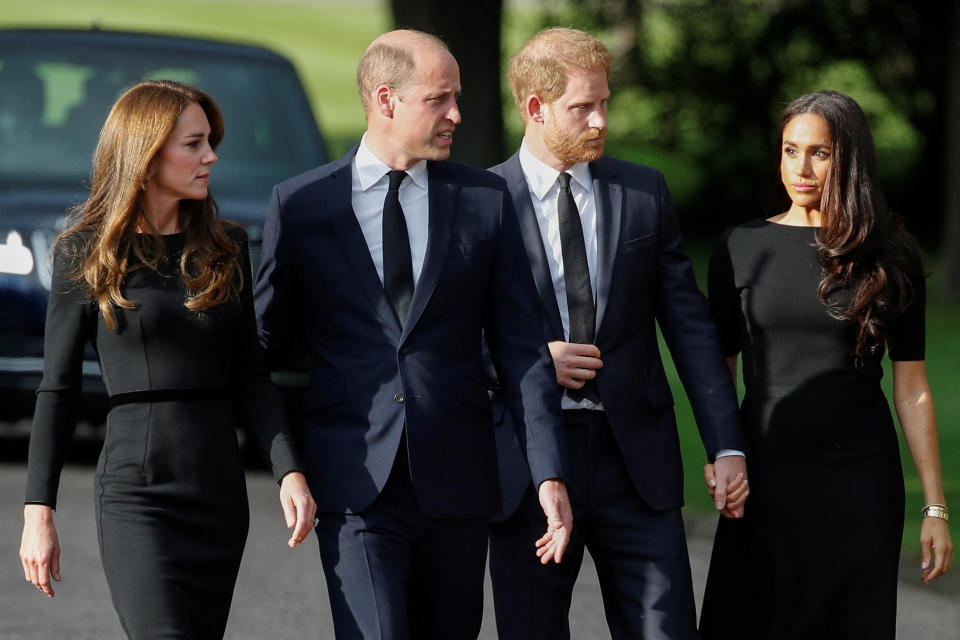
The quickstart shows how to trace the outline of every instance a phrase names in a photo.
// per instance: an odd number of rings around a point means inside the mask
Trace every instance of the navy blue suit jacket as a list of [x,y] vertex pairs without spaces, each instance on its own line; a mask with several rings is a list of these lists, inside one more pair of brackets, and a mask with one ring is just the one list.
[[[693,407],[696,420],[709,459],[722,448],[745,450],[735,391],[706,300],[696,285],[689,260],[680,249],[680,230],[663,174],[651,168],[606,157],[590,163],[597,213],[598,250],[596,343],[604,364],[597,377],[597,387],[610,424],[636,490],[648,505],[659,510],[678,508],[683,504],[683,472],[673,402],[658,346],[656,328],[659,324]],[[505,178],[514,203],[539,296],[546,341],[564,340],[560,314],[535,211],[517,154],[490,170]],[[510,415],[506,415],[497,433],[506,516],[513,512],[530,480],[509,427]]]
[[527,262],[511,199],[500,177],[450,162],[429,162],[429,227],[425,261],[403,330],[387,299],[351,203],[351,163],[356,152],[275,186],[264,231],[263,258],[254,292],[260,339],[275,366],[292,346],[298,329],[303,329],[313,361],[305,405],[304,460],[313,494],[322,512],[360,512],[374,501],[387,480],[406,423],[409,461],[415,494],[423,512],[434,517],[488,517],[501,510],[490,402],[481,354],[481,336],[485,335],[510,409],[519,419],[515,435],[537,482],[564,475],[565,454],[555,373],[543,335],[535,288]]

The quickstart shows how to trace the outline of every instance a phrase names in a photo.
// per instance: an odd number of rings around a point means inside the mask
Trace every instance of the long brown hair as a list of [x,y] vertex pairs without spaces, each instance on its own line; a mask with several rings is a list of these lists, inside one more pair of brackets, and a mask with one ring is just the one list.
[[[923,272],[919,250],[913,238],[903,230],[899,217],[890,212],[878,184],[874,143],[866,117],[858,104],[846,94],[829,90],[806,94],[793,101],[783,113],[780,124],[780,144],[785,127],[797,115],[811,113],[822,117],[830,130],[832,142],[832,162],[826,178],[820,209],[822,219],[817,238],[818,257],[824,273],[818,288],[819,300],[830,307],[833,317],[854,322],[857,326],[856,355],[860,360],[881,350],[894,320],[908,304],[913,294],[910,278],[923,278]],[[840,303],[837,294],[847,292]]]
[[[143,82],[126,91],[114,104],[101,131],[93,159],[91,195],[76,211],[77,221],[56,240],[61,247],[79,247],[74,278],[85,282],[91,298],[97,302],[108,329],[117,330],[115,308],[134,309],[135,304],[123,296],[122,288],[125,277],[135,269],[144,268],[157,271],[165,249],[157,230],[143,212],[140,197],[152,174],[154,161],[186,107],[195,103],[203,109],[211,128],[209,143],[215,149],[223,137],[223,120],[219,109],[211,97],[200,90],[172,81],[161,80]],[[180,269],[190,294],[184,305],[189,309],[201,310],[223,303],[236,293],[243,275],[235,260],[239,250],[227,235],[213,198],[208,194],[204,200],[180,200],[179,225],[185,236],[185,247],[180,262]]]

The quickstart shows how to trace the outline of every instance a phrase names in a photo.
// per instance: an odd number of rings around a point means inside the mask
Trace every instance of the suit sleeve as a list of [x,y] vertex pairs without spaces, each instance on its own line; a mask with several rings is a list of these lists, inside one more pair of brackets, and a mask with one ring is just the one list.
[[253,293],[256,316],[257,331],[260,343],[266,354],[269,369],[276,369],[283,363],[290,350],[298,329],[302,321],[303,309],[299,294],[298,273],[289,248],[289,239],[285,236],[282,221],[282,206],[278,188],[275,186],[265,222],[262,246],[262,260]]
[[722,449],[746,450],[739,414],[736,393],[706,299],[697,287],[689,258],[680,250],[681,235],[671,196],[662,175],[658,172],[659,211],[657,320],[671,353],[692,406],[698,428],[709,460],[713,460],[716,452]]
[[84,284],[71,277],[76,253],[69,248],[77,239],[66,238],[56,244],[53,254],[53,273],[45,326],[44,343],[43,377],[38,390],[29,446],[25,502],[56,507],[59,481],[67,449],[75,431],[82,386],[82,369],[84,348],[91,337],[96,317],[95,308],[86,293]]
[[239,228],[232,232],[240,248],[240,260],[243,280],[240,292],[240,316],[234,352],[237,359],[233,368],[235,378],[233,387],[235,404],[238,408],[237,414],[247,431],[256,441],[263,456],[270,461],[275,478],[279,481],[285,475],[293,471],[302,471],[302,466],[297,458],[279,393],[271,382],[261,347],[258,342],[251,283],[252,277],[246,232]]
[[560,411],[560,393],[552,360],[543,336],[542,321],[536,303],[539,299],[522,242],[518,221],[509,195],[504,190],[500,192],[501,214],[497,240],[496,259],[485,327],[485,336],[507,405],[514,415],[518,441],[525,453],[535,487],[548,479],[566,477],[566,448]]

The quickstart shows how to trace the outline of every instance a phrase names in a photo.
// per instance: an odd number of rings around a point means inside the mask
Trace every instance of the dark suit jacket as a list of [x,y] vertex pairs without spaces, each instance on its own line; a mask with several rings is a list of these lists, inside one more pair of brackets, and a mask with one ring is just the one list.
[[387,481],[406,422],[409,461],[415,494],[424,513],[434,517],[488,517],[500,510],[491,408],[481,354],[481,335],[485,333],[510,409],[522,419],[515,433],[537,482],[564,475],[565,454],[555,374],[542,332],[535,287],[529,270],[510,197],[500,177],[450,162],[429,162],[429,224],[426,257],[403,330],[387,299],[351,204],[351,163],[356,152],[275,186],[268,213],[255,298],[261,342],[274,366],[280,363],[302,325],[313,361],[305,406],[304,460],[313,494],[323,512],[360,512],[372,503]]
[[[682,463],[671,392],[658,348],[656,325],[660,326],[693,407],[697,424],[709,458],[722,448],[745,450],[735,391],[706,301],[696,285],[689,260],[680,250],[680,233],[671,198],[661,172],[651,168],[605,157],[590,164],[597,207],[598,242],[596,343],[604,364],[597,377],[597,387],[610,424],[637,491],[646,503],[657,510],[677,508],[683,503]],[[548,342],[565,339],[547,260],[529,190],[517,154],[490,170],[505,178],[514,202],[542,308],[543,330]],[[497,433],[506,516],[516,507],[528,483],[523,463],[508,427],[510,416],[506,415]]]

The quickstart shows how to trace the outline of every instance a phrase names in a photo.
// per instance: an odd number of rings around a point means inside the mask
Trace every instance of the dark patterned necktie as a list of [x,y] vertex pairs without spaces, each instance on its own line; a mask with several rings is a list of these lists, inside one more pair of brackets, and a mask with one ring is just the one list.
[[[570,188],[570,174],[562,171],[559,176],[558,212],[559,226],[569,320],[569,343],[593,344],[595,333],[595,308],[579,211]],[[600,402],[596,387],[595,380],[588,380],[583,388],[579,390],[568,389],[567,392],[571,399],[578,402],[585,397],[596,404]]]
[[412,262],[408,232],[404,215],[399,199],[399,186],[407,175],[405,171],[392,170],[388,172],[389,184],[383,207],[382,225],[384,289],[402,327],[404,327],[414,290]]

